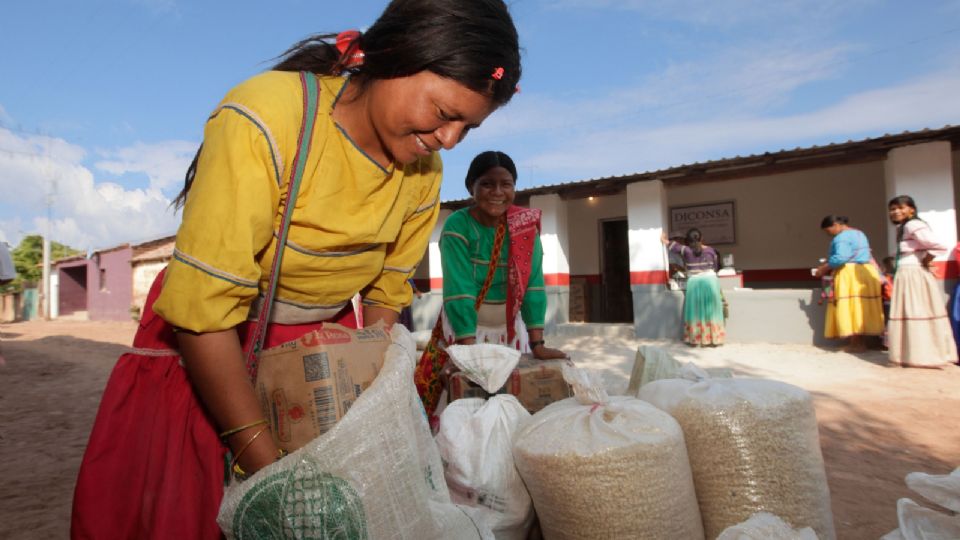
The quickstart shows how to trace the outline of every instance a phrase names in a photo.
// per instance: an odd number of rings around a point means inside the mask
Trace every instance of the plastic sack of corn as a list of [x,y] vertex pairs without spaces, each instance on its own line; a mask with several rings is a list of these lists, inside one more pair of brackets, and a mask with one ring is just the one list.
[[822,540],[833,540],[835,536],[828,488],[812,399],[806,390],[778,381],[745,379],[705,379],[698,382],[675,379],[654,381],[640,388],[639,397],[670,413],[682,425],[706,536],[714,539],[726,528],[748,520],[755,513],[763,511],[776,515],[795,528],[811,527]]
[[685,540],[704,538],[681,428],[669,415],[634,397],[607,395],[597,377],[576,368],[566,367],[563,376],[574,389],[574,397],[552,403],[523,423],[514,440],[514,454],[516,465],[530,493],[545,538],[553,540],[627,539]]
[[415,343],[407,330],[400,325],[394,325],[382,370],[369,388],[360,395],[344,417],[330,430],[280,461],[262,469],[245,481],[227,486],[217,521],[227,537],[246,540],[261,539],[399,539],[456,538],[492,540],[492,534],[472,521],[464,510],[453,504],[443,478],[443,469],[413,382]]

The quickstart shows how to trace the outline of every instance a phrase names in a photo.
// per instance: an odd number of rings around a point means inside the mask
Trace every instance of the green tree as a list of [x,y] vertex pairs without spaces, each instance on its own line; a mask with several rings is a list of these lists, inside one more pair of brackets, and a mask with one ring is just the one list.
[[[42,280],[42,250],[43,238],[39,235],[30,235],[24,237],[15,249],[11,249],[11,255],[18,275],[16,279],[6,287],[6,291],[19,291],[26,287],[36,286]],[[72,256],[83,252],[57,242],[50,242],[51,262],[61,258]]]

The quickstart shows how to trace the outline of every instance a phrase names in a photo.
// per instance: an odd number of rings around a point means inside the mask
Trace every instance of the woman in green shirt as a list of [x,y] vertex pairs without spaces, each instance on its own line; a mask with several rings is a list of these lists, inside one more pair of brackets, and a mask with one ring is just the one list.
[[[441,260],[444,279],[442,317],[445,342],[461,344],[493,343],[511,346],[540,360],[567,358],[565,352],[545,346],[543,331],[547,303],[542,266],[542,247],[539,236],[540,210],[514,206],[516,167],[510,156],[498,151],[487,151],[477,155],[469,167],[465,183],[473,199],[473,204],[450,215],[443,227],[440,242]],[[436,405],[442,383],[455,368],[451,361],[439,372],[440,384],[435,379],[436,367],[418,366],[417,383],[428,412]],[[489,284],[484,291],[498,234],[502,236],[499,258]]]

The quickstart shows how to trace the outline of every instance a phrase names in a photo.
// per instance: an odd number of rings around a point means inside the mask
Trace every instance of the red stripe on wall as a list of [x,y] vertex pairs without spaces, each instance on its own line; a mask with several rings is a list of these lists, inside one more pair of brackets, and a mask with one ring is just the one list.
[[[745,282],[800,282],[804,281],[813,282],[819,282],[821,278],[813,277],[808,268],[803,268],[795,269],[775,269],[743,270],[743,278]],[[935,261],[933,265],[935,276],[939,279],[957,279],[960,274],[960,265],[955,261]]]
[[665,270],[657,270],[651,271],[630,272],[630,281],[631,285],[663,285],[667,283],[667,275]]
[[584,281],[589,284],[602,284],[602,279],[600,274],[584,274],[582,275],[571,275],[569,279],[575,279]]
[[570,286],[570,275],[566,273],[554,273],[552,274],[544,274],[544,282],[546,286]]

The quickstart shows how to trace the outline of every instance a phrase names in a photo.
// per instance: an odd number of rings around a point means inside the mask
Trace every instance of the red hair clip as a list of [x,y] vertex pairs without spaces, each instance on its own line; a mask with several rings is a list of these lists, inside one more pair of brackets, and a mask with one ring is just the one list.
[[[341,55],[340,64],[345,69],[355,68],[363,64],[364,57],[364,52],[359,48],[358,40],[361,36],[360,32],[356,30],[348,30],[342,32],[337,35],[335,45]],[[351,51],[346,59],[342,56]]]
[[497,80],[501,80],[504,74],[504,68],[502,67],[496,67],[492,74],[492,78]]

